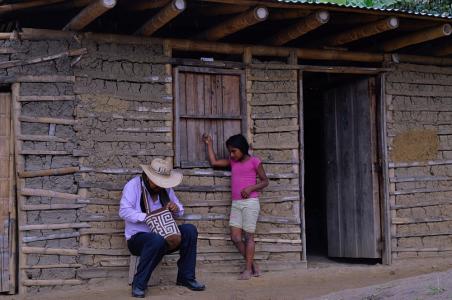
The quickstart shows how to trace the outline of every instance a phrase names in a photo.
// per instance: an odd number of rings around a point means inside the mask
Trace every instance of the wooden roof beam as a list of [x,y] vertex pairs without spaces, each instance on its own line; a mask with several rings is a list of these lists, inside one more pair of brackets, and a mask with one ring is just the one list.
[[366,25],[354,28],[326,39],[325,42],[328,45],[333,46],[337,46],[342,45],[364,38],[375,35],[380,33],[398,28],[399,24],[398,18],[394,17],[383,19]]
[[133,34],[136,34],[134,35],[150,36],[174,18],[185,10],[186,4],[185,0],[173,0],[162,9]]
[[328,11],[317,11],[288,28],[282,30],[268,40],[270,44],[278,46],[283,45],[290,41],[295,39],[311,31],[328,22],[330,18],[330,15]]
[[268,10],[266,7],[258,6],[228,20],[198,35],[199,39],[205,39],[211,41],[216,41],[221,39],[227,36],[237,32],[245,28],[266,20],[268,16]]
[[65,31],[80,31],[97,18],[109,10],[113,8],[116,4],[116,0],[97,0],[86,7],[75,16],[63,29]]
[[5,13],[25,9],[42,6],[50,5],[56,3],[62,2],[65,0],[34,0],[36,1],[32,1],[21,3],[6,4],[0,5],[0,13]]
[[270,15],[269,16],[269,20],[277,20],[296,19],[304,17],[305,17],[312,13],[313,12],[308,10],[290,9],[286,9],[282,10],[272,10]]
[[450,35],[452,32],[452,28],[450,24],[445,24],[438,26],[419,31],[408,35],[385,42],[382,47],[385,52],[391,52],[408,46],[417,44],[432,40]]

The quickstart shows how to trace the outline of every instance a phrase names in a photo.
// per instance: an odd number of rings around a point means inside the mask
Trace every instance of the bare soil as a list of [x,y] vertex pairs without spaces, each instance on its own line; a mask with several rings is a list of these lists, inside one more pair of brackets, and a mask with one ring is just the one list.
[[[340,263],[314,257],[310,259],[307,269],[299,269],[264,273],[263,276],[246,281],[237,281],[237,274],[199,273],[197,278],[208,286],[204,292],[194,292],[170,282],[166,284],[152,287],[147,291],[146,299],[258,299],[320,299],[324,300],[355,299],[363,300],[388,299],[408,299],[413,300],[436,299],[452,299],[452,258],[433,258],[413,259],[396,262],[392,266]],[[67,287],[63,290],[55,291],[51,293],[41,294],[25,297],[34,300],[55,299],[80,300],[80,299],[95,300],[106,299],[111,300],[130,299],[130,288],[125,279],[92,280],[87,287]],[[24,297],[12,296],[4,299],[23,299]]]

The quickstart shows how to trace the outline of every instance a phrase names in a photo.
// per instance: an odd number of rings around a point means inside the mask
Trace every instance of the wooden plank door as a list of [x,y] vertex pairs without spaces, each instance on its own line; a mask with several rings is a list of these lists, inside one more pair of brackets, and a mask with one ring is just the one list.
[[246,117],[242,92],[243,88],[243,71],[185,67],[177,67],[175,71],[176,117],[176,165],[182,167],[209,167],[206,149],[201,137],[203,133],[209,133],[213,139],[213,148],[218,157],[228,157],[224,142],[231,135],[246,132],[246,126],[244,121]]
[[360,80],[326,91],[324,95],[325,113],[326,163],[327,161],[326,180],[327,220],[328,242],[328,255],[332,257],[367,258],[381,258],[381,252],[379,245],[381,237],[379,195],[377,164],[377,151],[375,115],[376,111],[375,78],[360,79]]
[[11,230],[11,222],[15,219],[14,216],[10,216],[10,206],[13,201],[12,185],[14,180],[12,172],[13,162],[11,127],[11,94],[0,93],[0,266],[1,270],[0,277],[0,292],[10,292],[11,288],[11,278],[10,257],[13,253],[11,247],[12,243]]

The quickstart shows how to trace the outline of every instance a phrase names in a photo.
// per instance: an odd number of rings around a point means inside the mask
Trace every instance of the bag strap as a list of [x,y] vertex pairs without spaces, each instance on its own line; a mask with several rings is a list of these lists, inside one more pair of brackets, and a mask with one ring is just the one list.
[[149,203],[147,198],[147,194],[144,188],[142,179],[140,176],[141,192],[141,200],[143,204],[144,202],[144,206],[147,214],[150,214],[150,210]]

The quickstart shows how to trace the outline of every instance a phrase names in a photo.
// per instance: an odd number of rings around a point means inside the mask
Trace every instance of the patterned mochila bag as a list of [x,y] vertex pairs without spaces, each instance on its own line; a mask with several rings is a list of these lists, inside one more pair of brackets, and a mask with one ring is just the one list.
[[[173,251],[178,249],[180,245],[181,241],[181,234],[172,214],[167,207],[168,201],[162,201],[163,193],[159,193],[159,198],[162,204],[162,208],[155,210],[151,212],[150,210],[149,203],[147,198],[147,194],[142,183],[141,187],[142,191],[142,195],[141,199],[145,209],[147,215],[145,219],[146,224],[148,225],[151,231],[162,236],[165,240],[168,247],[168,251]],[[161,191],[166,194],[166,189]]]

